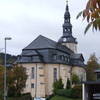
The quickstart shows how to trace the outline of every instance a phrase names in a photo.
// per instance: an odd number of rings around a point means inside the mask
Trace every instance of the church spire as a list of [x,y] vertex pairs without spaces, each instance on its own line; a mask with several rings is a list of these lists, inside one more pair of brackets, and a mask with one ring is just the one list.
[[63,31],[63,36],[68,36],[72,34],[72,26],[70,22],[70,14],[68,5],[68,1],[67,0],[65,15],[64,13],[64,18]]
[[68,8],[68,0],[66,0],[66,10],[70,10]]
[[66,2],[66,7],[64,17],[63,31],[63,36],[60,38],[59,42],[62,43],[66,43],[64,42],[69,43],[77,43],[76,40],[72,35],[72,25],[70,21],[70,15],[68,3],[68,0]]
[[66,1],[66,7],[64,17],[63,31],[63,36],[60,38],[58,42],[66,46],[72,50],[72,51],[76,52],[76,45],[77,43],[76,38],[73,37],[72,32],[72,25],[70,21],[70,14],[69,10],[68,1]]

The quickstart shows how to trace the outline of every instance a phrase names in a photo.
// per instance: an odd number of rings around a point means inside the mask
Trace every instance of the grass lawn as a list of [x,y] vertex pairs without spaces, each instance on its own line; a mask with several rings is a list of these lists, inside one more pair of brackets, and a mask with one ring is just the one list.
[[80,99],[73,99],[60,96],[55,96],[50,99],[51,100],[82,100]]

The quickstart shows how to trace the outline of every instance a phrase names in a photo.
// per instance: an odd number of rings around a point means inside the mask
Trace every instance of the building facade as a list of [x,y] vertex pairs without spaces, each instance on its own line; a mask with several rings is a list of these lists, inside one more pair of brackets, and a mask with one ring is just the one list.
[[61,77],[64,84],[64,87],[66,87],[67,79],[71,77],[72,73],[74,73],[78,75],[81,80],[86,80],[86,74],[84,66],[84,59],[82,54],[78,54],[77,51],[77,43],[76,38],[73,37],[72,32],[72,26],[70,20],[70,14],[68,4],[66,6],[66,10],[64,15],[63,34],[60,39],[56,42],[41,35],[39,36],[26,47],[22,50],[22,54],[20,55],[19,56],[16,62],[26,68],[27,73],[28,77],[24,91],[25,93],[30,92],[33,98],[34,97],[45,97],[51,94],[52,94],[53,87],[53,83]]

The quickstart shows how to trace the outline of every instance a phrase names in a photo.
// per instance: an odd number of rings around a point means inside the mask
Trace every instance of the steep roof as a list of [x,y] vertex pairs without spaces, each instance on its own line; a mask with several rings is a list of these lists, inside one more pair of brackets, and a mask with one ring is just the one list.
[[40,35],[26,47],[23,49],[37,49],[50,48],[55,48],[56,42],[45,37],[41,35]]
[[59,43],[56,42],[41,35],[40,35],[26,47],[22,50],[30,50],[43,49],[49,48],[52,49],[57,49],[61,50],[65,52],[68,52],[70,54],[74,52],[72,51],[68,48],[64,46]]

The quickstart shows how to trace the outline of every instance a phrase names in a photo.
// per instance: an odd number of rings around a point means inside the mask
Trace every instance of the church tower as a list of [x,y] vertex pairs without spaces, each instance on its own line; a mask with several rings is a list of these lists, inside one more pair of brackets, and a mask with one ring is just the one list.
[[75,39],[72,35],[72,26],[70,20],[70,14],[68,5],[68,1],[67,0],[65,15],[64,13],[64,18],[63,31],[63,35],[59,40],[58,42],[61,43],[61,44],[66,46],[70,49],[75,53],[77,52],[77,44],[76,37]]

